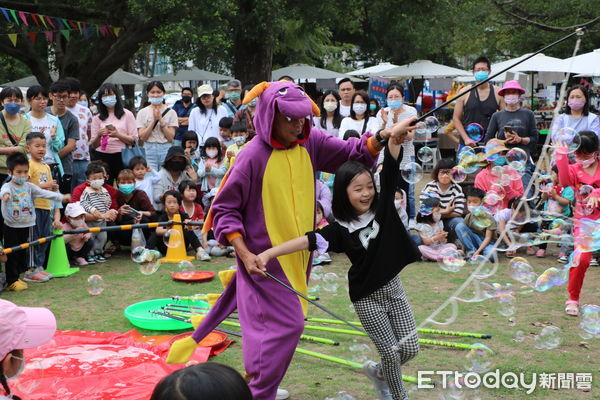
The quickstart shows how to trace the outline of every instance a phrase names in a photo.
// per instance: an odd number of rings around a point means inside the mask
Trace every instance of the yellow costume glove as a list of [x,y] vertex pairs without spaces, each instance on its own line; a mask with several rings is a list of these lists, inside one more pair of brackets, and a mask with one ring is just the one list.
[[192,315],[190,319],[194,329],[197,329],[201,322],[202,322],[206,315]]
[[210,306],[212,308],[216,302],[219,298],[221,294],[207,294],[207,299],[206,299]]
[[229,283],[232,279],[236,272],[236,270],[224,270],[218,272],[218,275],[224,289],[225,288],[226,288]]
[[197,346],[196,342],[191,336],[183,339],[178,340],[174,342],[171,346],[166,362],[170,364],[175,364],[186,363],[190,358]]

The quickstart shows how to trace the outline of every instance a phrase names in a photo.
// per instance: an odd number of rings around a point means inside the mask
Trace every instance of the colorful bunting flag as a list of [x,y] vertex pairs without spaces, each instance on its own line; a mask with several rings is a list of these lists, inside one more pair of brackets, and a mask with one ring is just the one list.
[[48,41],[48,42],[52,42],[53,40],[53,31],[45,31],[44,34],[46,37]]
[[37,32],[28,32],[27,34],[32,42],[35,43],[37,38]]
[[8,36],[10,40],[14,47],[16,47],[17,39],[17,34],[8,34]]
[[28,26],[28,23],[25,12],[21,11],[18,12],[19,16],[25,25]]
[[8,10],[4,8],[1,8],[1,10],[3,14],[7,20],[7,22],[9,22],[10,24],[11,20],[10,17],[8,13]]
[[13,18],[17,25],[19,25],[19,23],[18,19],[16,15],[16,11],[14,10],[9,10]]
[[70,31],[67,29],[63,29],[65,30],[60,30],[60,31],[67,40],[71,39],[70,38]]
[[44,16],[37,14],[39,15],[37,15],[43,24],[45,28],[48,28],[48,26],[44,17]]

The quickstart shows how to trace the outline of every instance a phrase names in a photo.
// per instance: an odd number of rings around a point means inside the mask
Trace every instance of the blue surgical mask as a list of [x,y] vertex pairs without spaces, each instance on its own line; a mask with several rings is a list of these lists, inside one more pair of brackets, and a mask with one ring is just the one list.
[[489,73],[486,71],[477,71],[474,75],[475,78],[477,82],[481,82],[485,80],[489,77]]
[[84,101],[81,101],[76,104],[78,104],[85,107],[88,107],[88,102]]
[[507,162],[505,161],[507,161],[505,156],[499,156],[495,161],[494,159],[493,164],[496,165],[501,166],[506,164]]
[[133,184],[121,184],[119,185],[119,189],[124,195],[128,195],[130,194],[134,191],[135,187],[135,185]]
[[236,91],[231,91],[233,92],[228,92],[228,98],[233,101],[236,101],[240,99],[241,93]]
[[14,177],[13,175],[12,180],[12,182],[18,185],[22,185],[28,181],[28,177]]
[[117,101],[116,96],[114,95],[109,95],[111,96],[106,96],[102,97],[101,102],[107,107],[113,107],[116,105]]
[[399,109],[402,105],[403,104],[402,100],[391,100],[387,102],[387,103],[390,108],[394,110]]
[[159,97],[150,97],[148,98],[149,102],[153,105],[159,105],[163,103],[164,97],[165,96],[161,96]]
[[8,104],[4,104],[4,108],[7,113],[13,115],[18,113],[20,109],[21,105],[17,103],[6,103]]

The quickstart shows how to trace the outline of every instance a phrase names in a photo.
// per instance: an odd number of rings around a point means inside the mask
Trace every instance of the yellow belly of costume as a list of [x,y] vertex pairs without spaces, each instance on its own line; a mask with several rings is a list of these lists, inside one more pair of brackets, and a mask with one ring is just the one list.
[[[272,245],[275,246],[301,236],[314,229],[315,207],[315,187],[313,166],[309,154],[303,146],[296,146],[290,149],[282,150],[273,150],[266,167],[263,180],[262,198],[263,202],[266,226]],[[277,258],[289,281],[295,289],[304,294],[308,293],[306,275],[310,253],[306,250]],[[307,311],[307,305],[305,301],[300,299],[305,315]]]

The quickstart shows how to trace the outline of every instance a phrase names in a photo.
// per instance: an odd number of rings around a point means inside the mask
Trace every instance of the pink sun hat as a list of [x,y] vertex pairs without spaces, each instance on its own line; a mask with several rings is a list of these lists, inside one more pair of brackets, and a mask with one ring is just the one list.
[[524,94],[525,90],[521,87],[518,81],[514,80],[509,80],[504,83],[503,87],[499,90],[498,94],[501,96],[504,96],[504,92],[507,90],[514,89],[519,90],[520,94]]
[[0,361],[10,352],[17,349],[35,348],[49,341],[53,337],[56,330],[56,319],[52,312],[47,308],[35,307],[19,307],[8,301],[0,299]]

